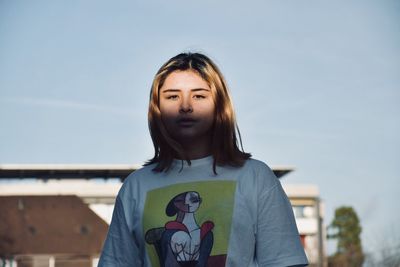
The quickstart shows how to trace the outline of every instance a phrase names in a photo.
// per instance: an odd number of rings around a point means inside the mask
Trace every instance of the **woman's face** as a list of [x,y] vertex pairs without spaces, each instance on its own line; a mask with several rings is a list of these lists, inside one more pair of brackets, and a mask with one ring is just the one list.
[[215,107],[213,97],[208,83],[204,80],[194,70],[187,70],[185,71],[176,71],[169,74],[159,92],[161,117],[164,124],[170,135],[178,142],[194,142],[198,139],[209,138],[214,121]]

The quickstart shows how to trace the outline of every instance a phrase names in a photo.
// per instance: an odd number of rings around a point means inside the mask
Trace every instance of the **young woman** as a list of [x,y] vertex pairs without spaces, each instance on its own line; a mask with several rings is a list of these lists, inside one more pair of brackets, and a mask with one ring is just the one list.
[[145,166],[129,175],[117,196],[112,220],[99,263],[99,267],[132,266],[146,266],[178,267],[182,266],[211,267],[233,266],[246,267],[256,263],[260,266],[306,266],[307,262],[295,222],[291,206],[278,180],[268,166],[263,162],[253,159],[238,146],[240,138],[229,93],[224,78],[215,64],[207,56],[197,53],[182,53],[172,58],[159,69],[152,84],[148,116],[150,131],[156,154]]

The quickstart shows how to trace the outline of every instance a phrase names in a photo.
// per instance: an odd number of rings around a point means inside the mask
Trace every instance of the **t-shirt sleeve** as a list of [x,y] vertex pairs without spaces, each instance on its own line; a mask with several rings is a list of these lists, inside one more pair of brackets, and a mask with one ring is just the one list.
[[98,267],[122,267],[141,266],[139,258],[138,247],[132,234],[129,230],[125,216],[123,204],[120,198],[121,197],[117,197],[113,213],[112,220],[108,232],[99,261]]
[[269,168],[264,175],[269,176],[265,178],[274,181],[268,189],[262,189],[258,196],[256,246],[256,260],[259,267],[276,266],[307,266],[308,262],[302,245],[295,221],[291,205],[280,183]]

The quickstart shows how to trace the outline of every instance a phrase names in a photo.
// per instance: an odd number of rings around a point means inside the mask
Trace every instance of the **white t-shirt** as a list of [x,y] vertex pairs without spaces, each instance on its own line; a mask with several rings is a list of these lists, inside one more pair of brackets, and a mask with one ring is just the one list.
[[153,267],[158,266],[164,267],[195,266],[221,267],[223,266],[236,267],[252,266],[255,262],[260,266],[306,266],[308,263],[301,243],[290,203],[279,181],[267,165],[259,160],[248,159],[242,168],[217,166],[217,176],[212,171],[213,157],[208,157],[192,161],[190,166],[185,162],[176,159],[168,172],[153,172],[154,165],[147,166],[134,172],[127,177],[117,197],[112,220],[99,263],[98,267],[135,266]]

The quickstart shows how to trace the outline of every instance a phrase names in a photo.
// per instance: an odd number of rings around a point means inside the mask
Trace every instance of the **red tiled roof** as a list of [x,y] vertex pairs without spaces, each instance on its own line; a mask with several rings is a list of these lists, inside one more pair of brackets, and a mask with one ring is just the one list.
[[77,196],[0,196],[0,256],[8,256],[22,254],[64,254],[95,255],[100,253],[102,246],[108,227],[107,223],[98,216]]

